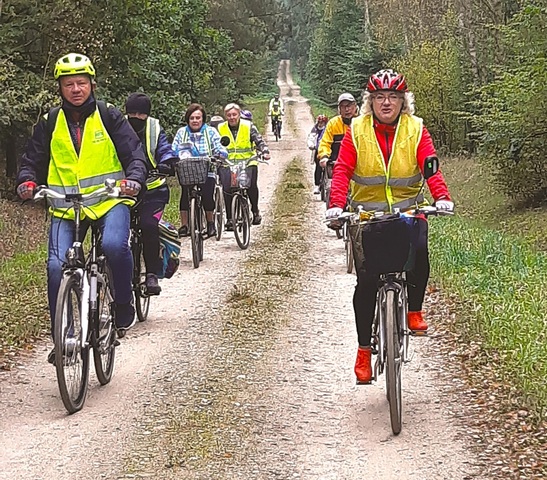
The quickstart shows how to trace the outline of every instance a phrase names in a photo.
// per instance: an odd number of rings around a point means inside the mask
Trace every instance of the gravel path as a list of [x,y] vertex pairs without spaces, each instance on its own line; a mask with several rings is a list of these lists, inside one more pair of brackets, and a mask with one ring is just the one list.
[[[12,371],[0,373],[0,479],[137,478],[178,479],[353,479],[376,475],[389,479],[476,479],[476,467],[471,466],[463,425],[451,411],[452,397],[435,372],[443,360],[435,357],[436,335],[411,341],[413,360],[404,369],[404,426],[398,438],[391,434],[384,379],[371,386],[355,386],[353,371],[356,339],[351,302],[356,277],[345,273],[342,243],[321,222],[324,206],[309,192],[306,213],[301,216],[302,230],[288,251],[277,251],[268,229],[273,228],[270,208],[276,186],[293,157],[303,157],[308,179],[313,175],[304,139],[313,125],[310,110],[289,76],[287,62],[281,62],[278,85],[288,105],[282,140],[278,144],[268,135],[273,157],[270,165],[260,167],[260,199],[265,225],[253,228],[249,251],[240,251],[229,233],[220,242],[206,241],[205,260],[199,269],[192,269],[189,243],[183,246],[183,261],[176,277],[163,283],[164,292],[151,305],[151,319],[135,327],[119,348],[114,378],[109,386],[101,387],[93,380],[84,410],[67,417],[58,394],[54,369],[45,362],[46,344]],[[270,303],[263,325],[225,318],[235,300],[254,309],[253,298],[263,294]],[[265,283],[272,288],[252,291]]]

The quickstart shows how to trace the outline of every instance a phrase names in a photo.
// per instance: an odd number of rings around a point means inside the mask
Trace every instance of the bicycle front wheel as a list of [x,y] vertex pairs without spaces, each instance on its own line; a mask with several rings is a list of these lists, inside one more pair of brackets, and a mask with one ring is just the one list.
[[81,410],[84,404],[87,393],[89,372],[89,347],[83,335],[81,309],[82,293],[79,274],[74,273],[63,277],[60,286],[57,300],[54,330],[55,354],[55,364],[58,383],[62,401],[67,411],[71,414]]
[[140,323],[146,321],[149,313],[150,303],[150,297],[146,292],[146,271],[142,249],[142,245],[138,239],[135,239],[135,243],[133,246],[134,275],[133,282],[133,287],[137,317]]
[[392,431],[396,435],[400,433],[402,426],[402,380],[401,378],[402,362],[398,328],[398,321],[397,316],[398,312],[397,295],[393,290],[388,290],[385,298],[386,302],[385,304],[386,352],[387,356],[386,381],[386,385],[390,410],[390,415]]
[[201,243],[202,239],[201,224],[201,208],[198,204],[197,200],[195,197],[191,199],[190,206],[190,232],[193,264],[194,268],[198,268],[202,257],[202,247]]
[[219,241],[222,235],[224,226],[224,208],[225,210],[224,201],[224,195],[222,186],[218,185],[215,188],[214,200],[215,204],[214,218],[216,230],[216,240]]
[[250,242],[250,231],[251,225],[249,207],[247,200],[240,193],[236,193],[232,201],[232,214],[234,233],[238,246],[242,249],[247,249]]
[[95,369],[97,377],[101,385],[105,385],[109,383],[112,377],[114,366],[116,339],[116,332],[113,320],[113,305],[114,301],[111,288],[112,284],[112,279],[110,268],[106,266],[103,273],[97,279],[97,312],[95,312],[94,325],[93,352]]
[[346,269],[347,273],[351,274],[353,270],[353,265],[354,261],[353,256],[353,251],[351,237],[349,236],[349,232],[347,227],[346,226],[345,239],[345,245],[346,265]]

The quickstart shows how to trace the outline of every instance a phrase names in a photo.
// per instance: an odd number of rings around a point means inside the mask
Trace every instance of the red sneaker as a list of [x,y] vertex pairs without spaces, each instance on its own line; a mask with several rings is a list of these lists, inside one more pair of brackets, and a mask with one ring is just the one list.
[[358,349],[356,361],[354,369],[355,374],[357,378],[357,383],[370,383],[372,379],[371,354],[371,350],[370,346],[368,347],[359,347]]
[[428,330],[428,326],[424,319],[421,311],[413,312],[408,311],[408,327],[411,331],[418,332],[424,332]]

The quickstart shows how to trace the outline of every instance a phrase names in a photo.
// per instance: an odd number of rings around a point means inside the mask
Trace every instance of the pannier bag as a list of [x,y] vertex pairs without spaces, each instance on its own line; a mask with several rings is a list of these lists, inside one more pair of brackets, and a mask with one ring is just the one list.
[[179,258],[181,247],[181,242],[178,236],[178,231],[174,225],[164,220],[159,220],[160,257],[162,258],[162,271],[158,278],[171,278],[177,270],[180,262]]

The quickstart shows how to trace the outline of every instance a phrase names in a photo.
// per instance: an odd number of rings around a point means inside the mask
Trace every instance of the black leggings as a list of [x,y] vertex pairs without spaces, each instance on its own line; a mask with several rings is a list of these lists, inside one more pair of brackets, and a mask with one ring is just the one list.
[[[258,214],[259,212],[258,206],[259,192],[257,183],[258,177],[258,165],[247,166],[247,174],[250,175],[250,186],[247,192],[249,197],[253,214]],[[231,219],[232,214],[231,211],[231,203],[233,195],[232,196],[230,185],[230,169],[224,167],[219,169],[219,173],[222,185],[223,185],[227,219]]]
[[[214,210],[214,191],[216,182],[214,177],[208,177],[205,183],[200,186],[201,190],[202,204],[205,210],[206,211],[210,212]],[[189,211],[189,191],[191,187],[185,186],[181,186],[181,195],[179,204],[181,211]]]
[[167,187],[162,187],[146,192],[144,200],[138,207],[140,224],[142,232],[143,254],[147,273],[160,274],[163,267],[162,260],[159,255],[160,245],[158,224],[161,218],[165,206],[169,201],[169,192]]
[[319,159],[318,159],[317,155],[315,155],[314,160],[315,164],[314,179],[314,184],[315,186],[319,186],[321,182],[322,172],[323,170],[319,163]]
[[[370,346],[371,332],[375,311],[378,281],[378,275],[369,275],[363,270],[358,272],[356,286],[353,301],[359,346]],[[408,301],[409,311],[421,311],[430,271],[430,267],[428,253],[428,225],[426,220],[419,220],[419,230],[418,241],[416,247],[415,265],[413,270],[407,273]]]

